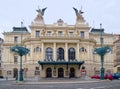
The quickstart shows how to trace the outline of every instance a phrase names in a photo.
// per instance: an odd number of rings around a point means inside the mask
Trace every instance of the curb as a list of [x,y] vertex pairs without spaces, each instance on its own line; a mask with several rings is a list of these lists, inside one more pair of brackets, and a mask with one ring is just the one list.
[[89,83],[102,82],[109,82],[109,80],[100,80],[96,81],[75,81],[63,82],[59,81],[61,82],[28,82],[22,81],[24,82],[18,82],[20,81],[13,83],[16,85],[34,85],[47,84],[71,84],[75,83],[73,84],[82,83]]

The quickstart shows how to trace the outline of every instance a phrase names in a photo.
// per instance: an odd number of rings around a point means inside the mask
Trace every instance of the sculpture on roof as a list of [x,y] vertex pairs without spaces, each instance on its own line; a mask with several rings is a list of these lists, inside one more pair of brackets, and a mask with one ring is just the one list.
[[48,7],[44,7],[46,8],[35,10],[43,16],[45,11],[47,8]]
[[35,21],[39,22],[43,22],[43,18],[45,11],[47,8],[48,7],[46,7],[42,9],[38,8],[38,10],[36,10],[38,13],[37,18],[36,16]]
[[78,11],[74,6],[73,8],[76,14],[76,16],[79,14],[83,14],[84,12],[83,13],[82,9]]
[[82,14],[84,13],[81,8],[78,12],[78,8],[77,10],[74,6],[73,8],[75,12],[77,17],[77,21],[84,21],[84,17],[83,19]]

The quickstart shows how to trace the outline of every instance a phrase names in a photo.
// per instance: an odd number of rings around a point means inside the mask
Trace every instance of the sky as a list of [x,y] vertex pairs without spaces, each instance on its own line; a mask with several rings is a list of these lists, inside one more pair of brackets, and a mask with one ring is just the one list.
[[102,23],[102,27],[104,28],[106,33],[109,33],[120,34],[120,4],[120,0],[1,0],[0,5],[0,37],[4,37],[1,33],[13,31],[12,30],[12,28],[15,27],[20,27],[21,25],[21,21],[25,22],[24,23],[24,26],[26,26],[30,32],[29,26],[33,20],[34,20],[37,15],[36,9],[37,11],[38,7],[41,8],[47,7],[46,12],[45,10],[44,18],[45,24],[52,24],[56,22],[57,22],[57,20],[61,18],[63,21],[69,25],[73,25],[75,24],[76,16],[74,10],[71,8],[74,7],[78,9],[81,9],[82,6],[83,16],[84,18],[91,28],[100,28],[100,23]]

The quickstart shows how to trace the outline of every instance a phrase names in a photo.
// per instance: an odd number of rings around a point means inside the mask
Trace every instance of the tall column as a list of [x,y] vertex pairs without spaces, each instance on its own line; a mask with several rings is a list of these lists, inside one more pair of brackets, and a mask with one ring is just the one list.
[[79,43],[77,43],[76,54],[76,59],[79,61],[80,60],[79,55]]
[[53,51],[53,60],[56,61],[56,43],[54,41],[53,48],[54,46]]
[[42,49],[41,47],[42,51],[42,60],[43,62],[45,58],[44,51],[44,43],[42,41]]
[[68,43],[65,43],[65,60],[68,61]]

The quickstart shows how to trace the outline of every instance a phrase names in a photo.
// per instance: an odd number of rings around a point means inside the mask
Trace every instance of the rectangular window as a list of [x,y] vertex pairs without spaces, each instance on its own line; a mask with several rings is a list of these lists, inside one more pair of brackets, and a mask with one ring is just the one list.
[[17,64],[18,62],[18,56],[14,56],[14,64]]
[[36,70],[35,73],[35,75],[40,75],[40,71]]
[[51,31],[47,31],[47,36],[51,36]]
[[99,69],[98,71],[97,69],[95,72],[95,75],[99,75],[100,73]]
[[72,36],[73,36],[73,32],[69,32],[69,35]]
[[35,70],[39,70],[39,67],[35,67]]
[[13,73],[11,71],[7,71],[7,75],[11,75]]
[[14,42],[18,42],[18,36],[15,36],[14,38]]
[[62,36],[63,34],[63,32],[62,31],[58,31],[58,36]]
[[84,38],[84,35],[85,37],[84,31],[81,31],[80,33],[80,37],[83,38]]
[[36,37],[40,37],[40,31],[36,31]]

